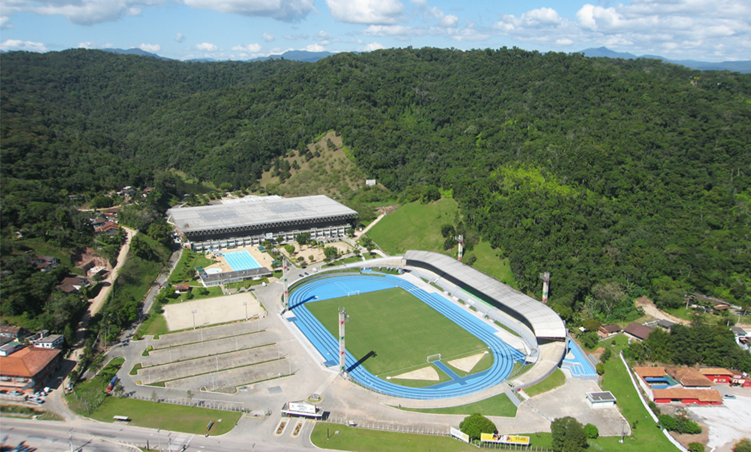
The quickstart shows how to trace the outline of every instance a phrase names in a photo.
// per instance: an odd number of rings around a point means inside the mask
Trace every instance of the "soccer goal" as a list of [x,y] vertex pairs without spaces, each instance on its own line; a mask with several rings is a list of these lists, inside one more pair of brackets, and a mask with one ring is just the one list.
[[441,354],[439,353],[440,354],[429,355],[427,358],[427,362],[430,363],[441,360]]
[[348,297],[354,295],[359,295],[360,293],[360,291],[351,291],[353,292],[348,292],[347,295]]

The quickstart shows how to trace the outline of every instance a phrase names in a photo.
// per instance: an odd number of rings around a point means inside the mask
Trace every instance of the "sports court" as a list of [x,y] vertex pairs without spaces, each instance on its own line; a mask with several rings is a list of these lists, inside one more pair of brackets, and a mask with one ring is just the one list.
[[175,331],[242,320],[258,316],[265,316],[265,311],[256,298],[249,292],[238,294],[167,305],[164,306],[164,315],[169,331]]
[[243,251],[229,252],[224,252],[219,255],[224,258],[232,269],[232,271],[238,271],[254,269],[262,267],[248,251],[244,250]]
[[350,377],[369,389],[391,396],[418,399],[439,399],[456,397],[474,393],[502,383],[513,369],[515,361],[524,361],[524,355],[501,340],[495,329],[467,311],[438,294],[424,291],[406,280],[393,276],[373,273],[331,277],[312,281],[297,288],[290,296],[290,307],[294,315],[288,319],[303,333],[324,359],[326,366],[336,366],[338,362],[338,341],[304,305],[316,301],[345,297],[395,288],[401,288],[480,340],[493,356],[493,363],[487,370],[462,377],[449,370],[442,362],[442,357],[437,356],[434,364],[449,375],[450,379],[427,387],[409,387],[396,384],[378,377],[366,370],[348,350],[346,354],[346,363]]

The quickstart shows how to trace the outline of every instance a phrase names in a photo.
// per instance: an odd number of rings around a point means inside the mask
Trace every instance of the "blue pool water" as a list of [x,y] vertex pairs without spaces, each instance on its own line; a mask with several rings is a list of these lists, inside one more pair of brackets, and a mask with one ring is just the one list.
[[234,272],[235,271],[239,271],[260,268],[262,267],[252,256],[248,251],[240,251],[236,252],[224,252],[223,256]]

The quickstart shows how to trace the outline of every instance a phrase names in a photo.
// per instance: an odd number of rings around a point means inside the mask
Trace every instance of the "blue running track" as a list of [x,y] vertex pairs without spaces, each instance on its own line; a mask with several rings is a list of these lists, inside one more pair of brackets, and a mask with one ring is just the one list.
[[252,256],[248,251],[239,251],[237,252],[224,252],[222,255],[233,270],[234,271],[248,270],[253,269],[260,268],[261,266]]
[[440,399],[457,397],[474,393],[502,383],[513,369],[514,361],[521,361],[525,358],[524,354],[511,347],[495,335],[496,330],[468,312],[438,294],[431,294],[398,277],[384,276],[351,275],[326,278],[313,281],[297,289],[290,295],[289,304],[295,315],[291,320],[300,330],[327,361],[327,365],[338,362],[339,343],[306,308],[305,303],[317,300],[322,300],[342,297],[356,291],[363,293],[398,287],[403,288],[487,344],[494,356],[494,362],[488,370],[464,377],[422,388],[413,388],[397,385],[375,377],[362,366],[356,366],[357,360],[347,351],[345,364],[351,369],[349,376],[365,387],[388,396],[417,399]]
[[563,366],[570,369],[572,376],[582,378],[580,377],[585,377],[595,378],[599,376],[592,364],[575,341],[568,339],[568,345],[573,355],[573,359],[566,358],[564,361]]

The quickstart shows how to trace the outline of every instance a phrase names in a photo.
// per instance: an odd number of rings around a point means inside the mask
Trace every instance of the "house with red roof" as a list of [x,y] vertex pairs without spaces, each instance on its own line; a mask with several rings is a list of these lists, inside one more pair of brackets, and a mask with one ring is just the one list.
[[25,347],[7,356],[0,356],[0,389],[8,391],[14,390],[31,393],[43,387],[45,382],[50,375],[59,368],[62,357],[62,350],[33,347]]

